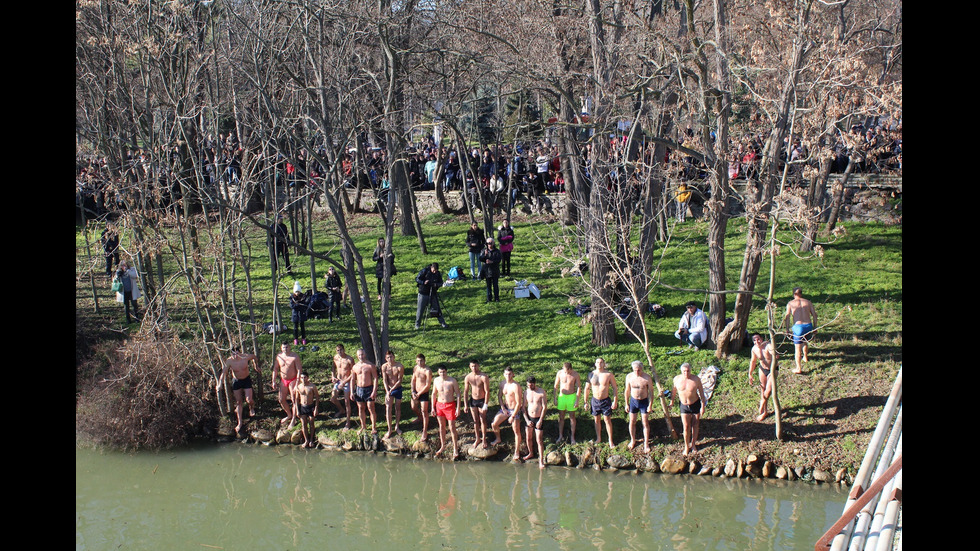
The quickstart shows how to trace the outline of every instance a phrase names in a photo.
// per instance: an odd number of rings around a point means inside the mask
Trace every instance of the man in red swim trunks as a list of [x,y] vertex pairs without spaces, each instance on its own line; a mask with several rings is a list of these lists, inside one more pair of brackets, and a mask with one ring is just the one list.
[[448,424],[450,430],[454,450],[453,459],[459,456],[458,435],[455,422],[461,411],[460,391],[457,381],[452,377],[447,375],[447,367],[443,364],[438,367],[438,376],[434,379],[432,387],[433,399],[435,403],[440,436],[440,446],[435,455],[440,455],[446,449],[446,429]]
[[281,422],[289,422],[287,431],[293,428],[296,420],[293,409],[288,402],[292,388],[302,371],[302,362],[299,356],[291,351],[291,345],[285,341],[281,345],[281,353],[275,357],[272,370],[272,389],[277,390],[277,379],[281,379],[283,384],[279,385],[279,400],[280,404],[287,415]]

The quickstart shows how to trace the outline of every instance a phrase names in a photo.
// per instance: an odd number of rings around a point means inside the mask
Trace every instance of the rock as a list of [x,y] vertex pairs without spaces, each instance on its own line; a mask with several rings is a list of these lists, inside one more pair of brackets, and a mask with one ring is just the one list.
[[607,466],[617,469],[633,468],[633,463],[624,456],[620,454],[615,454],[606,459]]
[[266,443],[271,442],[274,438],[272,432],[266,429],[256,429],[251,432],[250,435],[251,438],[256,441]]
[[486,448],[478,447],[471,445],[464,448],[468,456],[480,460],[485,460],[494,457],[498,453],[499,449],[497,446],[489,446]]
[[580,464],[586,466],[592,464],[594,459],[596,455],[594,448],[589,447],[584,450],[580,459]]
[[799,478],[796,473],[794,469],[790,467],[786,469],[787,473],[787,477],[786,480],[793,481],[798,479]]
[[713,471],[712,470],[709,466],[704,466],[696,473],[698,476],[702,476],[711,475]]
[[788,471],[790,470],[783,466],[779,466],[776,470],[776,478],[782,480],[788,479]]
[[552,466],[560,466],[564,464],[565,456],[557,451],[551,451],[546,454],[545,461],[546,464]]
[[766,460],[763,465],[762,470],[762,478],[771,478],[773,471],[773,466],[770,460]]
[[745,475],[751,478],[762,478],[762,465],[757,461],[750,464],[746,464],[744,470]]
[[841,483],[845,481],[845,479],[847,476],[847,472],[845,468],[841,468],[836,472],[835,477],[835,482]]
[[692,459],[689,463],[688,473],[693,474],[698,473],[701,469],[701,464],[697,461]]
[[276,434],[275,440],[278,444],[282,444],[291,443],[291,434],[287,431],[283,429],[279,429]]
[[806,468],[804,467],[796,467],[792,469],[794,472],[797,478],[805,478],[806,476]]
[[425,454],[432,453],[433,449],[429,441],[424,441],[420,440],[411,445],[411,451],[418,453]]
[[385,449],[390,452],[400,453],[407,448],[407,444],[401,434],[393,434],[391,437],[382,439]]
[[572,452],[570,450],[566,450],[564,454],[565,465],[570,466],[568,467],[573,467],[579,464],[579,460],[577,456]]
[[714,477],[718,477],[724,474],[724,470],[722,467],[718,466],[713,469],[712,468],[711,475]]
[[659,471],[659,465],[650,455],[640,455],[635,458],[634,463],[635,466],[638,471],[655,473]]
[[751,466],[756,464],[760,462],[760,457],[756,454],[752,453],[747,456],[745,462],[746,466]]
[[726,477],[731,477],[735,476],[736,472],[736,464],[733,459],[729,458],[724,468],[724,473]]
[[330,449],[337,449],[341,446],[337,441],[330,437],[326,435],[320,435],[317,439],[318,442],[322,447]]
[[687,470],[687,461],[681,458],[670,456],[664,459],[660,466],[662,472],[670,474],[679,474]]
[[812,475],[814,480],[821,483],[825,483],[832,482],[834,478],[831,473],[822,469],[814,468]]
[[290,439],[290,443],[295,445],[299,445],[303,443],[303,436],[301,430],[297,430],[291,434]]
[[356,448],[356,443],[353,441],[349,440],[345,440],[341,445],[341,449],[345,451],[354,451]]
[[741,459],[737,462],[735,474],[736,478],[741,478],[744,476],[745,472],[745,467],[743,462]]

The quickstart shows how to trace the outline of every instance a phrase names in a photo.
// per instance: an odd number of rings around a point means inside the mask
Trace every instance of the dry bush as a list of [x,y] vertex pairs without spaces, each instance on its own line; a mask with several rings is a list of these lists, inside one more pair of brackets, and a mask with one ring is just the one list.
[[101,374],[80,388],[76,400],[76,435],[97,445],[123,449],[165,449],[185,444],[195,435],[210,431],[216,424],[218,413],[214,399],[213,380],[199,366],[207,365],[208,360],[200,347],[194,349],[176,341],[145,337],[134,337],[113,350],[107,351],[108,365]]

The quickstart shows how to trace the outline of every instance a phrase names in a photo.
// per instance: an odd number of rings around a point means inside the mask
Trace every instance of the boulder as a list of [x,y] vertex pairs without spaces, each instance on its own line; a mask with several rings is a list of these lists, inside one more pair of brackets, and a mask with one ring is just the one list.
[[691,474],[697,474],[701,469],[700,463],[696,460],[693,459],[689,461],[689,465],[688,472]]
[[393,434],[391,437],[382,439],[384,449],[390,452],[399,453],[407,449],[407,444],[401,434]]
[[426,454],[430,453],[434,451],[429,441],[425,441],[419,440],[411,445],[411,451],[422,454]]
[[773,471],[773,465],[770,460],[766,460],[763,464],[762,471],[762,478],[771,478]]
[[545,464],[552,466],[560,466],[564,464],[565,459],[565,455],[553,450],[547,453],[545,457]]
[[480,460],[486,460],[496,456],[499,450],[498,446],[489,446],[485,448],[471,445],[463,448],[468,456]]
[[659,465],[650,455],[640,455],[635,458],[634,463],[635,466],[638,471],[655,473],[659,471]]
[[824,469],[815,468],[812,473],[813,479],[820,483],[826,483],[834,481],[834,476],[828,471],[822,470]]
[[258,429],[251,431],[250,436],[254,441],[266,443],[273,441],[274,437],[271,431],[264,429]]
[[784,466],[779,466],[776,470],[775,475],[777,479],[784,480],[788,479],[789,475],[789,469]]
[[624,469],[633,467],[633,463],[628,459],[624,456],[620,454],[615,454],[607,458],[606,462],[608,466],[616,469]]
[[724,475],[727,477],[734,477],[736,474],[736,469],[737,467],[735,462],[733,459],[729,458],[724,468]]
[[704,476],[711,475],[713,471],[711,467],[707,466],[703,466],[696,474],[699,476]]
[[669,456],[664,459],[660,466],[662,472],[670,474],[679,474],[687,470],[687,461],[681,458],[672,456]]
[[301,445],[303,442],[303,436],[301,430],[296,430],[291,434],[290,439],[290,443],[296,445]]
[[564,455],[565,465],[570,466],[568,467],[573,467],[579,464],[579,460],[578,456],[571,451],[566,449]]

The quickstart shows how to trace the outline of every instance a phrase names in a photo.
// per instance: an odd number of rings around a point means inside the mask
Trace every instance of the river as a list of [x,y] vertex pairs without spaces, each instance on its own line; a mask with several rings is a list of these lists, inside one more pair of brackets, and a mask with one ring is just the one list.
[[267,447],[237,444],[203,446],[165,453],[144,452],[129,454],[76,448],[76,550],[141,549],[263,549],[476,550],[532,549],[581,550],[764,550],[809,549],[841,513],[847,491],[837,486],[815,486],[797,482],[767,481],[584,470],[493,462],[440,462],[370,454],[304,450],[293,446]]

